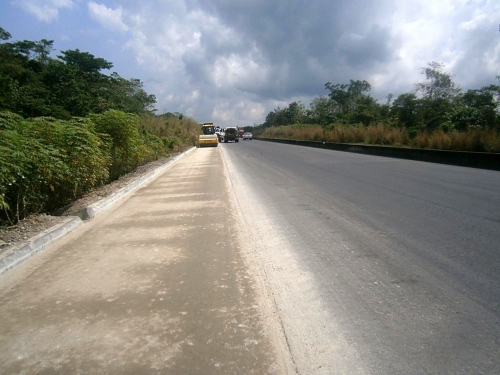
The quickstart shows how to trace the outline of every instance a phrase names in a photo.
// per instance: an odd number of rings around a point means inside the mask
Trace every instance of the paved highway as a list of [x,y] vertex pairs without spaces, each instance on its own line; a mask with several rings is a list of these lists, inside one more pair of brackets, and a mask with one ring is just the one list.
[[242,215],[240,221],[247,226],[246,240],[255,248],[256,259],[263,265],[267,285],[273,296],[298,373],[403,374],[500,374],[500,172],[346,153],[252,140],[220,145]]

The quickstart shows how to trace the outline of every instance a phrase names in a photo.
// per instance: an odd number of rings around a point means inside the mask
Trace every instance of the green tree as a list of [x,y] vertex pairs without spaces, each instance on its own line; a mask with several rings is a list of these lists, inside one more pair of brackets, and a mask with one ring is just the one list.
[[274,111],[269,112],[263,125],[263,126],[267,127],[276,126],[280,126],[288,124],[287,113],[287,107],[283,109],[279,107],[273,110]]
[[0,28],[0,37],[4,42],[0,44],[0,110],[9,110],[26,117],[50,116],[62,119],[69,119],[73,116],[83,117],[93,113],[102,113],[114,109],[140,115],[153,113],[156,97],[145,92],[142,81],[136,79],[127,80],[114,73],[108,76],[101,71],[113,68],[112,63],[87,52],[83,52],[78,49],[62,51],[57,59],[49,57],[53,49],[53,41],[44,39],[40,41],[25,41],[5,42],[12,36],[6,31]]
[[110,62],[109,62],[102,58],[97,58],[93,55],[87,52],[82,52],[78,49],[74,50],[61,51],[62,55],[57,56],[68,65],[77,67],[80,72],[92,74],[93,73],[97,73],[104,69],[111,69],[114,65]]
[[309,116],[312,123],[316,123],[325,126],[329,124],[333,123],[336,117],[335,108],[335,103],[329,97],[319,96],[311,100]]
[[398,124],[405,127],[410,128],[414,128],[421,122],[420,113],[421,102],[414,93],[405,93],[398,96],[394,101],[391,107],[391,115],[394,116]]
[[425,75],[427,81],[418,83],[416,85],[416,91],[422,94],[423,98],[431,101],[446,100],[451,100],[460,93],[461,89],[454,84],[451,74],[443,72],[444,64],[435,61],[428,63],[428,67],[421,69],[421,74]]
[[305,115],[305,109],[303,104],[299,102],[293,102],[288,105],[285,109],[285,113],[284,115],[286,124],[291,124],[289,125],[300,123],[304,119]]
[[[50,114],[48,99],[49,94],[43,84],[42,79],[45,69],[46,57],[51,49],[52,41],[43,40],[39,42],[33,42],[25,41],[9,43],[9,42],[0,44],[0,109],[8,109],[25,116],[42,116]],[[6,39],[9,35],[4,31],[3,35]]]
[[337,84],[333,85],[329,82],[325,83],[325,88],[329,90],[330,92],[329,96],[334,102],[338,103],[340,110],[343,114],[349,114],[354,112],[356,108],[356,103],[359,98],[366,95],[365,92],[369,92],[371,89],[371,85],[365,80],[361,81],[357,80],[355,81],[351,79],[349,84]]
[[10,33],[2,28],[0,26],[0,40],[7,40],[11,38],[12,37]]
[[53,40],[43,39],[39,41],[29,41],[27,40],[11,43],[11,48],[15,51],[25,56],[30,60],[36,60],[42,62],[46,62],[49,57],[50,53],[54,50],[53,45]]
[[133,79],[127,80],[121,77],[117,73],[113,73],[109,79],[108,103],[109,109],[114,109],[121,110],[125,112],[134,113],[140,115],[153,112],[156,101],[156,97],[147,93],[144,89],[143,84],[139,79]]
[[336,84],[334,85],[329,82],[325,83],[325,88],[330,91],[330,94],[328,95],[333,102],[337,104],[337,111],[343,114],[346,114],[350,112],[349,104],[351,99],[348,90],[349,84]]
[[465,131],[474,128],[483,128],[490,127],[495,128],[499,122],[497,109],[498,103],[495,98],[496,93],[500,90],[499,86],[491,85],[478,89],[470,89],[461,95],[458,102],[450,112],[449,117],[454,129],[461,131]]
[[337,106],[336,111],[343,115],[339,118],[344,122],[351,123],[357,123],[361,122],[366,125],[368,125],[372,122],[377,120],[380,116],[380,106],[370,95],[366,94],[371,90],[371,86],[367,81],[353,80],[351,79],[349,84],[336,84],[334,85],[329,82],[325,83],[325,88],[330,91],[329,97]]
[[444,64],[436,62],[430,62],[427,67],[421,69],[421,73],[425,75],[427,82],[416,83],[416,92],[422,95],[421,103],[423,108],[423,120],[425,128],[430,131],[437,129],[443,124],[448,121],[449,113],[453,111],[454,106],[461,89],[454,84],[451,74],[443,72]]

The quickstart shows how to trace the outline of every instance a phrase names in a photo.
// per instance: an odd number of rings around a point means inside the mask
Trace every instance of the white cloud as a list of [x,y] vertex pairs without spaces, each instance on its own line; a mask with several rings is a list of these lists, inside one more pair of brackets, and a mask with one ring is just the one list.
[[393,37],[400,40],[396,50],[398,58],[390,61],[369,76],[369,80],[373,87],[382,97],[392,92],[397,94],[412,91],[414,83],[421,81],[423,77],[420,73],[420,69],[432,61],[444,62],[446,71],[454,74],[454,80],[463,87],[478,88],[485,84],[494,82],[495,72],[500,71],[500,60],[497,52],[500,48],[500,36],[498,30],[498,24],[500,17],[500,4],[494,1],[472,0],[444,0],[440,1],[416,0],[411,1],[397,0],[388,23]]
[[115,9],[108,8],[104,5],[96,3],[92,1],[88,3],[88,7],[91,17],[99,22],[103,26],[107,28],[115,31],[124,32],[129,29],[123,21],[123,11],[121,6]]
[[263,116],[265,116],[265,108],[261,103],[257,103],[247,100],[241,100],[236,102],[230,101],[219,101],[215,106],[211,114],[211,119],[219,124],[225,124],[222,126],[248,126],[260,121]]
[[262,66],[253,60],[251,54],[241,55],[232,54],[229,56],[221,56],[216,59],[211,69],[213,82],[217,88],[229,88],[236,89],[247,92],[266,84],[269,79],[269,72],[267,66]]
[[45,22],[50,23],[58,18],[59,12],[60,9],[73,7],[75,3],[73,0],[19,0],[15,2],[15,4],[22,7],[25,11],[33,15],[41,21]]
[[[59,10],[85,3],[88,15],[105,29],[121,33],[121,37],[100,33],[96,44],[103,45],[110,37],[136,60],[146,90],[157,96],[159,112],[177,111],[192,115],[202,121],[215,121],[248,125],[263,122],[267,113],[278,106],[282,107],[298,99],[307,104],[314,97],[326,94],[324,83],[348,83],[350,79],[366,79],[372,86],[372,95],[381,99],[392,93],[396,95],[414,90],[414,83],[424,79],[419,70],[431,61],[443,62],[447,71],[455,74],[455,81],[464,88],[477,88],[493,82],[500,71],[500,35],[498,28],[500,17],[500,3],[496,0],[380,0],[376,2],[364,0],[313,0],[306,2],[283,0],[264,1],[188,0],[148,1],[118,0],[20,0],[17,4],[47,23],[56,19]],[[75,35],[71,34],[72,42],[77,43]]]
[[412,91],[416,82],[423,80],[419,70],[431,61],[444,62],[446,70],[456,74],[457,84],[477,85],[500,70],[498,23],[500,5],[491,0],[381,0],[377,2],[362,0],[338,0],[335,5],[329,0],[314,0],[289,6],[288,0],[236,2],[221,0],[190,1],[180,0],[150,3],[145,6],[125,0],[117,1],[121,14],[113,13],[116,18],[126,21],[132,36],[126,45],[144,69],[150,70],[151,78],[147,86],[154,89],[160,111],[190,111],[202,121],[210,120],[245,125],[263,122],[267,113],[278,105],[282,107],[298,98],[306,103],[316,96],[325,94],[325,82],[345,83],[352,79],[365,79],[372,84],[372,95],[381,99],[388,95]]

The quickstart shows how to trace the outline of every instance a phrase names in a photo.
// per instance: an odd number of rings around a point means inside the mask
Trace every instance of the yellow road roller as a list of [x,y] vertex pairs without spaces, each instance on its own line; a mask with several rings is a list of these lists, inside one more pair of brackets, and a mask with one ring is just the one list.
[[202,132],[203,134],[199,136],[199,140],[198,143],[199,147],[217,147],[219,141],[218,136],[216,133],[216,128],[214,124],[212,123],[203,123],[202,126]]

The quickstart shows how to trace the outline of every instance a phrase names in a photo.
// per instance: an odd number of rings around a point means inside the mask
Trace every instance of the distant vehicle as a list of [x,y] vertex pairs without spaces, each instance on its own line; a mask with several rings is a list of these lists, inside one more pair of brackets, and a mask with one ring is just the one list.
[[236,127],[228,127],[225,129],[224,138],[224,143],[228,143],[230,141],[239,142],[238,133],[238,131]]
[[252,133],[248,132],[245,132],[243,135],[243,140],[252,140]]
[[239,129],[238,132],[239,137],[242,138],[244,133],[245,133],[244,129]]
[[218,141],[219,143],[223,141],[221,140],[223,136],[223,131],[220,127],[216,127],[215,129],[215,133],[217,136],[218,137]]

